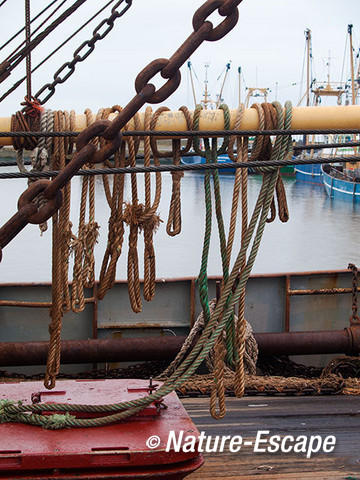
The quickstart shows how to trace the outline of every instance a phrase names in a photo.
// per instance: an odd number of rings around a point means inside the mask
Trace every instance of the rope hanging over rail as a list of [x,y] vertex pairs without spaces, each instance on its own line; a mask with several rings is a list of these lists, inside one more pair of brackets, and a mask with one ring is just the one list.
[[[251,272],[270,210],[279,176],[279,168],[267,167],[266,160],[274,161],[281,160],[289,155],[292,149],[290,137],[278,136],[271,151],[268,145],[261,149],[257,162],[259,171],[264,172],[263,181],[253,213],[248,222],[245,210],[243,214],[243,229],[241,246],[231,271],[229,267],[230,250],[229,243],[222,239],[220,243],[224,270],[224,279],[220,296],[213,311],[210,310],[205,283],[207,277],[205,269],[200,270],[199,282],[203,287],[203,305],[205,324],[199,340],[194,348],[158,390],[144,398],[112,405],[99,406],[56,404],[22,406],[8,405],[3,408],[5,418],[53,428],[62,428],[66,426],[81,426],[86,427],[110,424],[133,415],[154,401],[158,400],[187,381],[215,346],[215,384],[213,397],[216,402],[216,395],[220,397],[220,409],[218,413],[212,405],[213,414],[218,417],[224,414],[223,390],[222,381],[226,356],[225,349],[231,348],[237,353],[227,357],[234,359],[236,368],[242,355],[243,337],[243,297],[247,280]],[[291,106],[288,102],[285,107],[285,118],[279,104],[274,103],[279,128],[291,129]],[[213,175],[217,222],[220,235],[224,236],[225,229],[222,220],[220,197],[217,184],[216,175]],[[84,419],[73,418],[70,413],[76,411],[98,413],[98,418]],[[217,143],[214,139],[211,148],[208,142],[206,148],[207,161],[216,160]],[[205,266],[209,240],[208,233],[211,229],[208,213],[204,246],[203,261]],[[209,193],[209,181],[212,174],[210,170],[205,176],[205,189],[208,211],[211,200]],[[240,301],[239,329],[235,326],[235,336],[233,335],[235,321],[234,310]],[[58,311],[66,309],[66,298],[60,296],[61,300],[58,304]],[[134,225],[138,228],[140,216],[145,214],[143,210],[135,216]],[[55,412],[61,415],[59,422],[51,415],[42,415],[45,413]],[[55,333],[55,345],[59,337],[56,323],[52,326]],[[133,160],[134,145],[129,144],[130,156]],[[238,394],[242,393],[241,379],[236,389]],[[132,207],[140,204],[134,194]],[[155,200],[148,213],[154,214],[152,208],[158,205]],[[133,195],[135,192],[135,183],[133,182]],[[237,371],[238,376],[241,367]]]

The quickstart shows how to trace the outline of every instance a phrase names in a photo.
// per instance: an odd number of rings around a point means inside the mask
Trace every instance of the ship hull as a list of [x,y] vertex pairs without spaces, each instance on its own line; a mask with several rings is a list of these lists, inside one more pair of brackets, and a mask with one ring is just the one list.
[[356,203],[360,203],[360,183],[356,181],[353,182],[340,179],[330,174],[330,169],[322,166],[322,171],[323,179],[325,187],[327,193],[330,197],[350,202]]

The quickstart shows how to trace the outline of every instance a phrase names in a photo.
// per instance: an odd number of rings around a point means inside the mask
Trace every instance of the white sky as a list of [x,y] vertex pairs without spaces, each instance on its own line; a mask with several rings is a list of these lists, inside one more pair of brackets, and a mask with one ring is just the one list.
[[[238,102],[238,67],[242,66],[243,80],[247,87],[268,87],[272,90],[267,100],[274,101],[278,82],[277,96],[282,103],[289,98],[296,105],[300,97],[300,88],[305,42],[304,30],[311,28],[315,71],[317,80],[325,80],[327,72],[326,63],[330,51],[331,61],[331,79],[336,82],[341,80],[348,23],[354,23],[354,40],[355,54],[359,51],[360,35],[359,0],[344,0],[340,3],[334,0],[243,0],[239,7],[240,17],[238,24],[226,37],[216,42],[204,42],[190,60],[199,79],[195,81],[198,100],[202,98],[205,71],[204,64],[209,61],[209,89],[214,99],[220,88],[222,79],[217,79],[231,59],[231,69],[225,89],[225,102],[234,109]],[[95,50],[85,62],[78,64],[75,72],[66,83],[57,86],[56,93],[46,105],[54,109],[74,109],[79,114],[89,107],[95,112],[98,108],[119,104],[123,106],[135,95],[134,81],[140,70],[157,57],[169,58],[192,31],[192,16],[196,9],[203,4],[205,0],[133,0],[133,5],[126,14],[115,22],[114,28],[106,38],[96,44]],[[77,12],[51,35],[34,51],[32,61],[34,66],[100,7],[106,0],[89,0]],[[63,63],[72,59],[73,51],[85,40],[91,38],[93,30],[100,20],[108,16],[109,8],[86,29],[33,75],[33,93],[46,83],[51,83],[55,72]],[[9,0],[0,8],[0,46],[24,24],[24,0]],[[164,103],[173,110],[184,104],[193,107],[188,71],[186,65],[182,69],[182,83],[178,90]],[[8,116],[18,109],[26,91],[25,83],[1,104],[0,117]],[[0,94],[4,93],[25,71],[25,64],[20,64],[6,81],[0,84]],[[49,3],[42,0],[33,0],[31,4],[33,16]],[[347,50],[343,80],[349,77],[349,55]],[[0,51],[0,61],[4,60],[11,50],[7,48]],[[215,14],[210,18],[216,25],[219,21],[219,16]],[[11,44],[12,49],[19,44],[17,40]],[[242,99],[246,95],[242,84]],[[67,1],[67,7],[75,1]]]

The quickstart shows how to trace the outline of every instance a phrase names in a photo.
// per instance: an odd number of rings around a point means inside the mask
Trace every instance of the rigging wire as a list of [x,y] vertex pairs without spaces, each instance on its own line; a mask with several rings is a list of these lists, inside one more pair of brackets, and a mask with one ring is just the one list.
[[[30,13],[30,0],[25,0],[25,35],[26,37],[25,42],[27,46],[30,42],[31,33],[30,22],[31,24],[30,18],[31,20]],[[31,90],[31,53],[29,52],[26,57],[26,80],[27,78],[26,85],[27,98],[30,101],[32,97]]]
[[[245,169],[254,168],[258,168],[264,171],[269,168],[274,167],[278,168],[283,166],[294,165],[307,165],[320,164],[345,163],[351,161],[355,161],[360,157],[356,156],[331,156],[327,157],[318,157],[268,161],[264,162],[260,161],[232,162],[232,161],[221,163],[191,164],[181,164],[177,165],[171,164],[153,165],[149,166],[117,167],[95,168],[91,169],[80,169],[73,176],[88,176],[112,174],[132,174],[160,172],[191,171],[218,170],[223,170],[229,168],[240,168]],[[0,173],[0,179],[33,178],[49,178],[54,177],[61,172],[57,170],[50,171],[10,172]]]
[[299,92],[299,97],[297,106],[300,106],[301,103],[304,97],[303,98],[302,92],[304,80],[305,65],[306,57],[307,42],[305,41],[304,51],[303,58],[302,70],[301,77]]
[[3,0],[0,4],[0,8],[1,7],[5,4],[7,0]]
[[[112,3],[116,0],[109,0],[102,8],[91,17],[82,25],[76,30],[65,40],[47,56],[37,65],[31,71],[32,74],[36,71],[48,60],[64,46],[72,39],[99,15]],[[20,79],[6,92],[0,97],[0,103],[9,95],[14,91],[26,80],[26,75]],[[68,0],[63,0],[66,1]]]
[[65,11],[53,22],[43,31],[32,40],[31,40],[30,44],[24,47],[17,53],[11,58],[1,64],[2,68],[0,73],[3,75],[5,74],[9,75],[13,69],[17,67],[26,56],[30,52],[36,47],[56,28],[65,20],[79,8],[87,0],[77,0],[74,4]]
[[[37,31],[48,22],[49,19],[65,4],[67,0],[63,0],[60,5],[58,5],[48,17],[32,32],[32,36],[34,36]],[[23,41],[15,48],[13,52],[8,55],[6,59],[7,60],[11,57],[26,43],[25,39],[24,41]],[[35,18],[29,22],[33,23],[34,20],[39,17],[40,13],[37,17],[33,17]],[[25,27],[21,29],[18,33],[20,33],[26,29],[26,25]],[[52,2],[45,10],[44,8],[43,12],[48,8],[55,2]],[[59,0],[54,0],[57,1]]]
[[[44,14],[48,9],[54,5],[54,3],[58,2],[58,0],[54,0],[51,2],[32,19],[31,22],[32,23],[34,22]],[[14,33],[14,35],[7,40],[4,44],[0,46],[0,50],[2,50],[25,30],[25,27],[22,27],[18,32]],[[13,51],[15,52],[19,47]]]
[[343,82],[345,67],[345,61],[347,57],[346,52],[347,52],[348,40],[348,35],[346,32],[345,44],[343,57],[342,68],[341,72],[340,83],[344,83]]

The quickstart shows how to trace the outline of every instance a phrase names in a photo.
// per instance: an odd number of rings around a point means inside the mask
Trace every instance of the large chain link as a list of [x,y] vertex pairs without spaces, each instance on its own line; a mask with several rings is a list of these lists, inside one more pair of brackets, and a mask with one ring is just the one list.
[[[132,4],[132,0],[125,0],[126,4],[121,11],[117,10],[120,5],[123,4],[124,0],[120,0],[112,7],[110,17],[103,20],[96,28],[93,32],[93,37],[89,40],[85,41],[77,48],[73,54],[73,60],[65,63],[57,70],[53,77],[55,81],[46,84],[36,93],[35,97],[42,105],[48,101],[55,92],[56,86],[63,83],[74,73],[77,63],[84,61],[94,50],[97,42],[100,40],[104,39],[114,26],[115,20],[125,14]],[[47,91],[47,95],[41,99],[40,96]],[[107,25],[107,27],[101,34],[101,29]]]
[[[51,181],[40,180],[34,183],[21,195],[18,205],[18,211],[0,230],[0,262],[2,254],[1,250],[29,223],[42,223],[52,216],[62,203],[61,189],[67,184],[78,170],[86,163],[99,163],[110,157],[121,145],[121,130],[126,124],[145,103],[158,103],[163,101],[175,91],[181,80],[180,68],[204,40],[213,41],[222,38],[235,26],[238,18],[238,12],[237,7],[243,0],[207,0],[195,13],[193,19],[194,32],[190,35],[169,60],[165,59],[157,59],[152,62],[140,72],[135,81],[136,95],[112,122],[103,120],[96,122],[80,133],[76,141],[77,152],[64,169]],[[217,9],[220,16],[227,17],[215,28],[212,23],[205,19]],[[159,72],[167,82],[157,90],[149,81]],[[99,151],[91,142],[94,137],[100,135],[108,141]],[[35,198],[41,193],[49,202],[38,210],[34,203]]]

